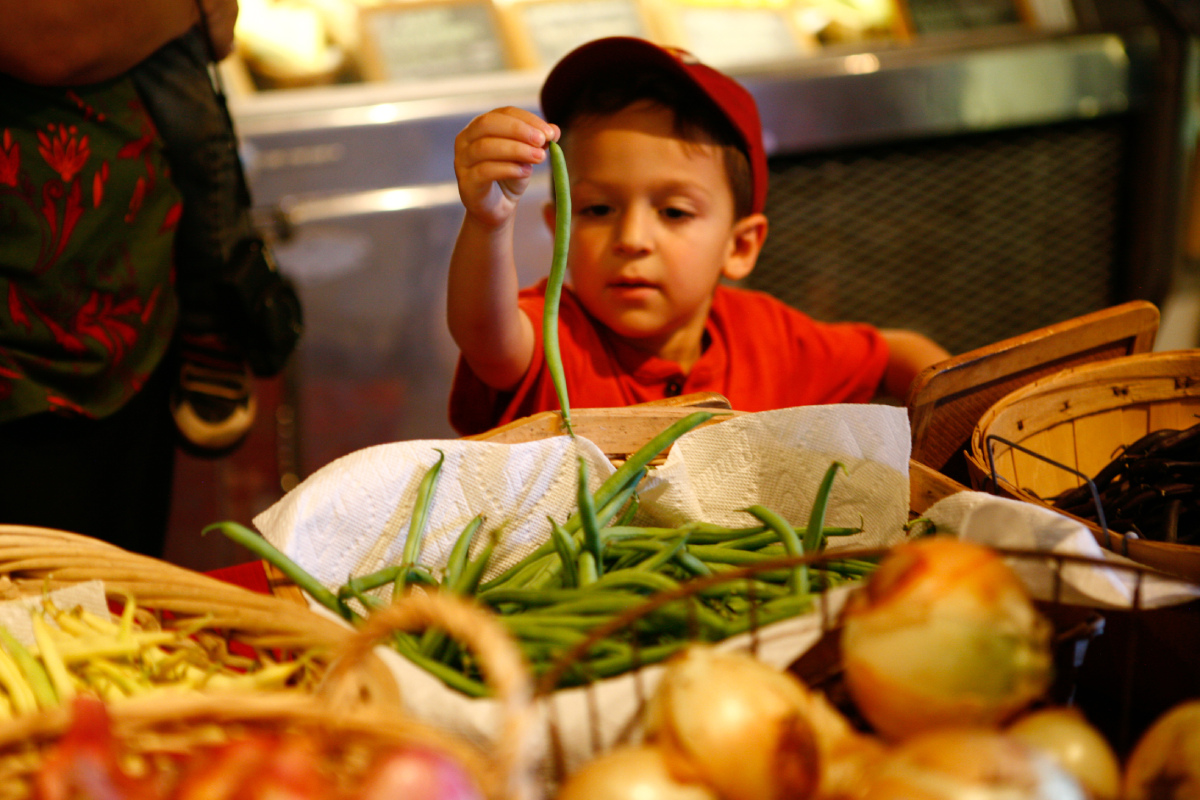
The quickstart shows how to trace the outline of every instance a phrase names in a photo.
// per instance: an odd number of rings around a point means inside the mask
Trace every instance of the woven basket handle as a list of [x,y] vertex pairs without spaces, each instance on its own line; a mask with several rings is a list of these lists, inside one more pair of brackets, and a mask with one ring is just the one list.
[[532,751],[530,736],[534,719],[531,676],[523,656],[507,630],[492,613],[473,602],[453,594],[436,592],[409,592],[396,602],[372,613],[349,641],[328,675],[327,681],[333,686],[367,659],[376,645],[395,632],[415,632],[430,628],[440,628],[475,654],[487,684],[492,691],[501,713],[500,730],[494,740],[489,760],[495,773],[493,777],[509,798],[529,797]]

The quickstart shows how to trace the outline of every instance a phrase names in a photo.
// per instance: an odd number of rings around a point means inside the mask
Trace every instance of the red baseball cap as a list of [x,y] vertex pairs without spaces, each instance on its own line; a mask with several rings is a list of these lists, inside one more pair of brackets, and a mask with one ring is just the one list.
[[681,49],[661,46],[637,37],[608,37],[586,43],[563,57],[550,72],[543,85],[540,96],[542,109],[547,121],[557,124],[563,121],[581,84],[618,66],[623,70],[650,68],[680,77],[710,98],[731,124],[741,139],[750,164],[753,189],[752,212],[762,212],[765,206],[768,180],[767,160],[763,145],[761,123],[755,100],[743,86],[728,76],[700,62],[690,53]]

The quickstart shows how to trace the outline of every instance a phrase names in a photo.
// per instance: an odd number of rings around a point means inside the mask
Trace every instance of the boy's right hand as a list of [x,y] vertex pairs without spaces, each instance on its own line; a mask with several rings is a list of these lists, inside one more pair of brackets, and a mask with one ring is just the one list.
[[468,214],[490,229],[499,227],[512,218],[520,197],[528,186],[534,165],[546,160],[546,143],[559,139],[559,128],[525,109],[506,107],[488,112],[472,120],[456,137],[454,166],[461,200]]

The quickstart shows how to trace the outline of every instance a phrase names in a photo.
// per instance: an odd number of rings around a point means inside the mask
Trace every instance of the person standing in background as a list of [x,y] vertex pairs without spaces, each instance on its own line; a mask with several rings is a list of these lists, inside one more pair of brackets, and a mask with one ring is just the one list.
[[159,556],[165,541],[177,434],[168,401],[179,370],[171,354],[180,315],[173,256],[176,226],[184,209],[156,129],[130,73],[160,48],[186,34],[205,16],[218,55],[231,52],[237,0],[161,0],[152,4],[122,0],[2,0],[6,31],[0,46],[0,523],[53,527],[93,536],[136,552]]

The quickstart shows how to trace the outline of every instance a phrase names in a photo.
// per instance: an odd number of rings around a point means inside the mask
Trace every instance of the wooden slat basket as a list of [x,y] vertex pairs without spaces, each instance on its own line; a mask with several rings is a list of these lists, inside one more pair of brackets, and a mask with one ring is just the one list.
[[[1075,473],[1092,477],[1130,444],[1149,433],[1164,429],[1185,429],[1200,423],[1200,349],[1134,355],[1067,369],[1035,381],[1003,397],[982,416],[974,430],[967,457],[973,487],[1053,508],[1047,499],[1086,482]],[[1154,541],[1109,531],[1107,537],[1097,524],[1081,519],[1093,531],[1101,545],[1144,564],[1195,581],[1200,579],[1200,546]]]

